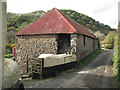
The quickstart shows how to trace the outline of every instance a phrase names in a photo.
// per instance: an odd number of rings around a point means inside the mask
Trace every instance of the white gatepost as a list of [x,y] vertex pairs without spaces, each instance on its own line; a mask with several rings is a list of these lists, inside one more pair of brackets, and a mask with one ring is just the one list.
[[4,56],[5,52],[5,48],[6,34],[7,29],[6,20],[6,0],[0,0],[0,90],[2,89],[2,85],[3,79],[2,78],[4,70],[3,70]]

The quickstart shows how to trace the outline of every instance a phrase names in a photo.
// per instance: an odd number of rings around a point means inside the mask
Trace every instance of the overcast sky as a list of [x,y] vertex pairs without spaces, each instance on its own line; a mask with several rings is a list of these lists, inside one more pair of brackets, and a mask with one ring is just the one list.
[[77,11],[77,12],[85,14],[89,16],[102,23],[109,25],[113,28],[117,28],[118,24],[118,1],[120,1],[120,0],[7,0],[7,12],[18,13],[27,13],[37,10],[42,10],[46,11],[51,9],[55,7],[55,8],[60,9],[69,9]]

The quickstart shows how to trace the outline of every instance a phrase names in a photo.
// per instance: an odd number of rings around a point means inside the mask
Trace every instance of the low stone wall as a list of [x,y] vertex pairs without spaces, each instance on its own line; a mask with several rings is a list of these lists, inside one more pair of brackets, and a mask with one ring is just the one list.
[[35,35],[37,36],[33,35],[35,36],[17,36],[16,39],[16,60],[20,66],[20,73],[23,74],[27,74],[27,62],[26,58],[28,57],[29,58],[36,58],[41,54],[43,53],[50,54],[48,53],[53,54],[57,54],[57,36],[55,35]]
[[[86,35],[84,39],[84,35],[77,35],[77,60],[78,62],[83,58],[92,52],[93,52],[93,38],[91,38],[87,36]],[[85,38],[85,43],[84,41]]]
[[76,60],[76,55],[69,55],[69,56],[65,54],[60,54],[56,55],[53,55],[44,59],[44,67],[50,67],[54,66],[61,65],[73,62],[77,61]]

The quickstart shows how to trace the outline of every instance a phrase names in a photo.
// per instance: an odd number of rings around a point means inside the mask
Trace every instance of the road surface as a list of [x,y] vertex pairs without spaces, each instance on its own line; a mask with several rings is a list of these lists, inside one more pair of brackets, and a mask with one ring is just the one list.
[[84,68],[76,70],[67,74],[57,76],[57,77],[43,81],[44,82],[40,82],[35,85],[31,86],[31,88],[114,88],[113,79],[112,62],[112,57],[113,51],[111,50],[106,50],[108,51],[104,51],[100,54],[92,61],[87,65]]

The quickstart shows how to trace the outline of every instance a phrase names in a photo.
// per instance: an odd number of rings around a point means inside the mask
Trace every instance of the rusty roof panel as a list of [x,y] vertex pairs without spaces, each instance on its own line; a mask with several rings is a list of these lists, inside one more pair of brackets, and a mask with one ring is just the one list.
[[53,8],[53,9],[37,20],[22,30],[17,33],[16,35],[27,35],[42,34],[55,34],[64,33],[68,34],[75,33],[83,34],[94,38],[94,36],[85,28],[70,18],[61,13],[55,8]]

